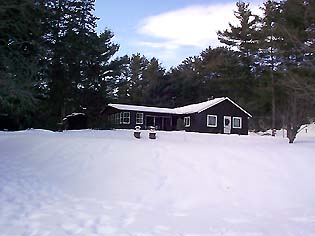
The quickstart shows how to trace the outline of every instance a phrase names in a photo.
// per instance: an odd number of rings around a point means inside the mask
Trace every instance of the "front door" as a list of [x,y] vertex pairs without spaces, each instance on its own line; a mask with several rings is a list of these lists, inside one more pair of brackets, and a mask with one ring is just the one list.
[[156,127],[155,126],[155,117],[153,116],[146,116],[146,124],[145,122],[146,128],[150,128],[152,126]]
[[230,134],[231,132],[231,116],[224,116],[224,121],[223,119],[224,127],[224,133],[226,134]]

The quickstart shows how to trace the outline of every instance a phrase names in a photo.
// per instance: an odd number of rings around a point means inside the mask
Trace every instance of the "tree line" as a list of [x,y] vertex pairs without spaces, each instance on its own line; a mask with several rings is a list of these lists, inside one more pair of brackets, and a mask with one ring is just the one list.
[[12,0],[0,2],[0,121],[10,120],[12,129],[41,128],[56,130],[66,115],[75,112],[83,112],[87,114],[90,128],[101,128],[104,124],[99,113],[107,103],[112,102],[169,107],[180,106],[204,101],[212,97],[227,96],[234,100],[255,116],[251,122],[251,129],[275,129],[283,126],[287,127],[289,140],[293,141],[301,125],[315,117],[315,61],[314,57],[315,25],[315,0],[305,0],[266,1],[262,7],[263,16],[254,15],[249,4],[241,1],[237,2],[234,14],[238,21],[236,25],[229,24],[229,28],[217,32],[218,38],[225,46],[205,49],[198,55],[187,58],[179,65],[168,70],[163,67],[157,58],[151,58],[138,54],[115,57],[115,53],[119,50],[119,45],[113,42],[114,33],[108,29],[104,29],[102,33],[96,33],[96,23],[98,19],[94,14],[95,1],[73,0]]

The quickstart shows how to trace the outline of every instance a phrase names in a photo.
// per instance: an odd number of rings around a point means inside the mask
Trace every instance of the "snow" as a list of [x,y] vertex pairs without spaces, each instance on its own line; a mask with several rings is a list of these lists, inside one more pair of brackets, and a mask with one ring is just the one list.
[[72,113],[68,115],[65,117],[67,118],[75,116],[81,115],[85,116],[85,113]]
[[223,97],[221,98],[215,98],[208,101],[203,102],[201,103],[193,104],[177,108],[174,109],[175,113],[180,114],[189,114],[193,113],[200,112],[213,106],[227,99],[228,98]]
[[253,133],[247,136],[177,132],[157,132],[157,140],[148,139],[148,131],[142,131],[140,139],[134,139],[132,130],[97,131],[93,130],[69,131],[60,133],[41,130],[31,130],[16,132],[0,132],[0,236],[64,236],[68,235],[97,236],[108,235],[123,236],[194,236],[217,235],[233,236],[288,235],[315,235],[315,203],[314,172],[315,124],[300,132],[294,144],[289,144],[279,131],[279,137],[261,136]]
[[155,107],[139,106],[135,105],[119,104],[108,104],[108,106],[121,110],[139,111],[144,112],[155,112],[159,113],[176,114],[180,115],[181,114],[189,114],[194,113],[201,112],[217,104],[226,100],[230,101],[231,102],[236,106],[243,111],[250,117],[252,117],[251,115],[238,105],[230,99],[227,97],[223,97],[219,98],[215,98],[208,101],[176,108],[165,108]]
[[150,107],[148,106],[128,105],[126,104],[115,104],[111,103],[113,104],[108,104],[108,106],[121,110],[139,111],[144,112],[154,112],[161,113],[174,114],[174,109],[170,108]]

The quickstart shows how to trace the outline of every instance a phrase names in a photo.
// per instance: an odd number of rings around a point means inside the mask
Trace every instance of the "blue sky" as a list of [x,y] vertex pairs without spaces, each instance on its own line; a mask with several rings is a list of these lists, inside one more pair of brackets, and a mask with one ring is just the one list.
[[[131,0],[127,1],[117,0],[96,0],[95,13],[100,19],[98,22],[98,33],[107,28],[111,29],[115,35],[114,41],[120,45],[120,49],[116,56],[126,55],[125,54],[131,55],[138,52],[149,58],[154,57],[158,58],[164,67],[168,68],[178,65],[187,57],[197,55],[209,46],[215,47],[219,45],[216,35],[216,31],[220,29],[226,29],[229,22],[236,25],[236,20],[233,15],[233,10],[236,9],[235,5],[236,1],[225,0],[221,1],[205,0],[146,0]],[[258,9],[262,4],[264,0],[257,0],[249,2],[254,13],[258,13]]]

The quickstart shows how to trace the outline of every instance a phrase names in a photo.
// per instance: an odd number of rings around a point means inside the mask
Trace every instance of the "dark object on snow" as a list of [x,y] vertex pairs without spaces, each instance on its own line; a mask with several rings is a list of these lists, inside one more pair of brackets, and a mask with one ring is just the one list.
[[155,127],[151,127],[149,133],[149,139],[156,139],[156,132]]
[[0,114],[0,130],[12,131],[17,130],[18,130],[19,127],[16,121],[9,116],[8,114],[2,114],[4,113]]
[[136,126],[134,132],[134,137],[138,139],[140,139],[141,135],[141,130],[140,132],[141,127],[140,126]]
[[74,130],[87,129],[87,118],[85,114],[83,113],[71,113],[73,114],[68,115],[63,119],[64,123],[64,126],[65,130]]

